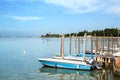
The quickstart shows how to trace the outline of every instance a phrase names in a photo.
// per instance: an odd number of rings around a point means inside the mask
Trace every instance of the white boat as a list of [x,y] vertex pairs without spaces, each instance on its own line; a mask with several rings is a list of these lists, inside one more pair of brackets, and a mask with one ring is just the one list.
[[88,64],[84,61],[82,61],[76,60],[78,61],[74,60],[62,59],[58,58],[60,59],[52,58],[40,58],[38,59],[43,65],[47,66],[61,68],[74,69],[78,69],[91,70],[92,69],[92,65]]

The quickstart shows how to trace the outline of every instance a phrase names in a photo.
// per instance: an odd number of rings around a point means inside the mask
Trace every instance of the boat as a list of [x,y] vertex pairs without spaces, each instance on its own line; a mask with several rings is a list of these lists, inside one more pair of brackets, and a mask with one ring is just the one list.
[[46,66],[60,68],[73,69],[80,69],[87,70],[91,70],[92,69],[92,65],[89,64],[84,61],[76,60],[65,59],[59,58],[39,58],[38,60],[44,65]]

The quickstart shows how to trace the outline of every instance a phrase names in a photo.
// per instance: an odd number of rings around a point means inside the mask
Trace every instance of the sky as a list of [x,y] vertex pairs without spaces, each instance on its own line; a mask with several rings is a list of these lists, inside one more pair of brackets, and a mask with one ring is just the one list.
[[0,0],[0,34],[34,34],[39,35],[49,33],[57,33],[61,34],[68,33],[77,32],[86,30],[90,31],[95,30],[99,30],[107,28],[120,28],[120,1],[118,0]]

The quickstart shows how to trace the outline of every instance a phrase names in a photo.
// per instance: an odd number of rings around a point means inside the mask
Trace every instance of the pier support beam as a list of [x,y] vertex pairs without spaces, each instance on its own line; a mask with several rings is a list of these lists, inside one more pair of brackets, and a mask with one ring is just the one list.
[[78,53],[80,53],[80,38],[78,36]]
[[61,43],[60,54],[60,58],[61,56],[63,60],[64,56],[64,35],[62,35],[61,39]]

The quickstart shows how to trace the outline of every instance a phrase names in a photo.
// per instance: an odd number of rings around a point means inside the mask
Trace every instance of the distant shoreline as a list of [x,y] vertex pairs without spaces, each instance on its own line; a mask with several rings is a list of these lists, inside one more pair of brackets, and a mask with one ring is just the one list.
[[[88,36],[95,36],[102,37],[100,36],[104,37],[102,36],[109,37],[107,36],[112,37],[120,37],[120,29],[114,28],[107,28],[103,30],[94,30],[90,32],[88,31],[87,30],[76,33],[74,33],[62,34],[66,37],[72,36],[73,37],[78,36],[76,37],[84,36],[84,35],[86,32]],[[53,34],[49,32],[49,33],[46,34],[41,36],[36,36],[38,37],[42,37],[45,38],[43,37],[48,38],[52,38],[53,37],[54,38],[59,37],[62,35],[60,34]]]

